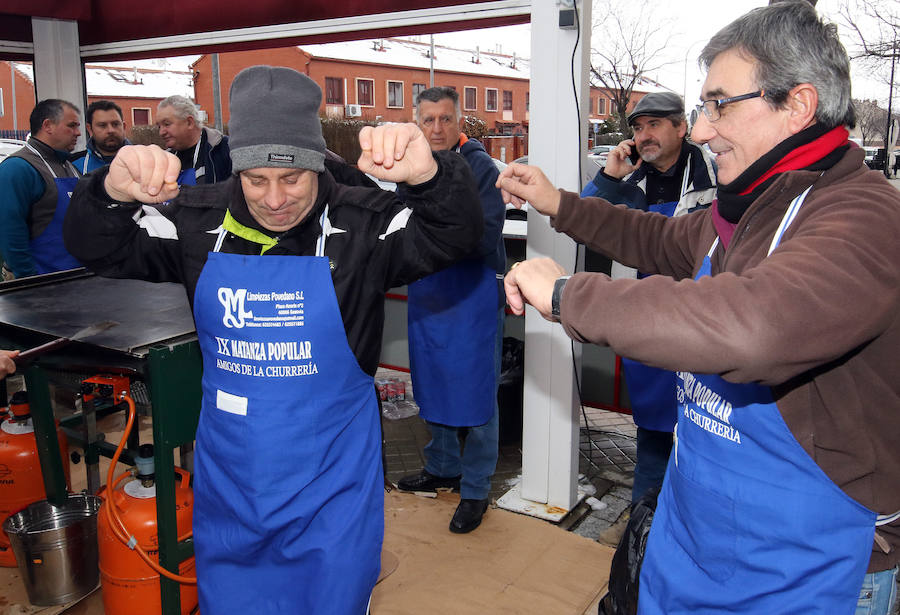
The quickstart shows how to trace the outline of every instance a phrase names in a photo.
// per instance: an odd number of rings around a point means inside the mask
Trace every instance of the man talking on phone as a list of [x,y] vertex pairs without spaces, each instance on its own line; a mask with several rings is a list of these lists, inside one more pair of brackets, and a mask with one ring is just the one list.
[[[585,188],[580,195],[601,197],[613,203],[624,203],[630,208],[656,212],[672,217],[710,206],[716,195],[715,165],[707,153],[686,139],[687,127],[682,99],[676,93],[649,93],[641,98],[627,118],[634,137],[621,141],[608,155],[607,164]],[[637,426],[637,456],[632,493],[632,504],[651,488],[661,486],[673,440],[672,433],[676,420],[675,375],[671,372],[647,366],[623,357],[627,385],[634,420]],[[612,271],[612,277],[633,277],[641,274],[615,264]]]

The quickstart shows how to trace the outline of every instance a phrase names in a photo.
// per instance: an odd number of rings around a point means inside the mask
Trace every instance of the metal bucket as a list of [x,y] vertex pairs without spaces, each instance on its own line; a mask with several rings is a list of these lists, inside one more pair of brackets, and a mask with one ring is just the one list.
[[55,507],[45,500],[31,504],[24,510],[7,518],[2,529],[8,534],[30,602],[37,606],[57,605],[80,599],[95,588],[99,581],[97,530],[97,516],[102,500],[96,495],[70,494],[64,507]]

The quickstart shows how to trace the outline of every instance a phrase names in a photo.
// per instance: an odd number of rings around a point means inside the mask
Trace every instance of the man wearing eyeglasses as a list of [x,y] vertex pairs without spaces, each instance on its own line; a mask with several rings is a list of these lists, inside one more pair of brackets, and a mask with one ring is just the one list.
[[550,215],[554,227],[623,262],[657,275],[641,280],[611,280],[602,274],[578,273],[567,280],[561,267],[549,259],[526,261],[506,275],[507,298],[514,312],[521,313],[528,302],[546,317],[558,319],[572,338],[611,346],[616,352],[676,372],[679,413],[675,442],[640,574],[639,613],[862,613],[884,615],[891,612],[900,553],[900,368],[896,357],[900,341],[900,194],[882,175],[866,168],[863,151],[848,141],[848,128],[855,123],[847,55],[833,25],[821,22],[810,3],[787,1],[752,10],[715,35],[700,54],[708,72],[692,140],[709,145],[718,165],[718,198],[712,208],[675,218],[656,216],[555,190],[537,168],[510,165],[497,183],[507,197]]
[[[621,141],[608,155],[607,164],[583,190],[581,196],[597,196],[613,203],[623,203],[632,208],[675,216],[709,206],[715,197],[715,167],[710,157],[705,151],[686,140],[687,126],[682,98],[672,92],[654,92],[641,98],[626,119],[634,132],[633,138]],[[623,364],[633,418],[637,427],[636,460],[632,493],[633,504],[645,493],[661,486],[673,443],[673,430],[677,416],[675,393],[675,374],[623,357]],[[636,270],[617,266],[612,269],[613,277],[636,277]]]
[[466,137],[460,130],[459,95],[453,88],[435,87],[422,91],[417,98],[417,122],[434,152],[454,150],[466,160],[477,183],[484,223],[484,232],[479,246],[467,259],[408,285],[408,337],[413,394],[431,433],[431,440],[424,448],[425,466],[420,473],[404,477],[398,483],[399,489],[409,491],[434,491],[439,488],[460,490],[461,499],[449,525],[450,532],[467,534],[479,526],[489,503],[490,480],[496,468],[499,432],[497,398],[497,379],[499,375],[505,301],[500,280],[505,269],[506,258],[502,235],[506,207],[495,184],[498,173],[493,161],[478,141]]

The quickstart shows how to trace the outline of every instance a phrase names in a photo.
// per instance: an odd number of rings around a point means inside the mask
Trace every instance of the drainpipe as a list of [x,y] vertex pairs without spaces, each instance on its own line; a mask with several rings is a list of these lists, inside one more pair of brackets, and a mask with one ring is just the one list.
[[213,110],[215,117],[215,127],[218,131],[222,132],[224,128],[224,124],[222,116],[221,91],[219,64],[219,54],[214,52],[211,56],[213,87]]

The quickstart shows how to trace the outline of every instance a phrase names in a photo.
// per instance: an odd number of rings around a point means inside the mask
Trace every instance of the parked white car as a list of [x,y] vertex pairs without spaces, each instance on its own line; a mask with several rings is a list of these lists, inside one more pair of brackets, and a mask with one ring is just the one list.
[[0,139],[0,161],[4,160],[9,154],[11,154],[25,146],[25,142],[14,139]]

